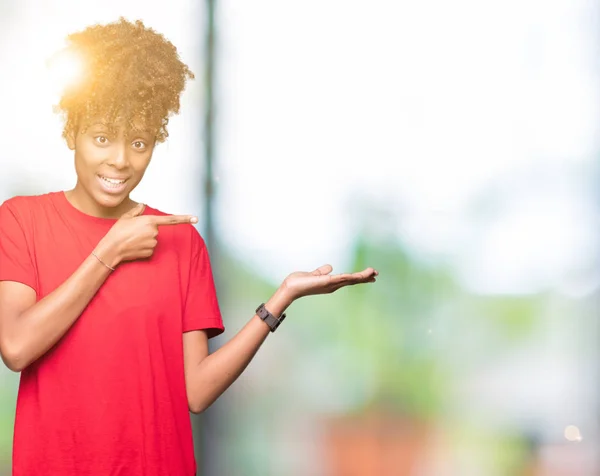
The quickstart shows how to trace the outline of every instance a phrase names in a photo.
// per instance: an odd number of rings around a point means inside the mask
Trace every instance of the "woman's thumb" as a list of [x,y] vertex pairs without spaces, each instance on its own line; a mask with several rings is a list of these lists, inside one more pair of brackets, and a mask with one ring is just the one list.
[[144,210],[145,206],[143,203],[138,203],[136,206],[121,216],[121,218],[132,218],[141,215]]

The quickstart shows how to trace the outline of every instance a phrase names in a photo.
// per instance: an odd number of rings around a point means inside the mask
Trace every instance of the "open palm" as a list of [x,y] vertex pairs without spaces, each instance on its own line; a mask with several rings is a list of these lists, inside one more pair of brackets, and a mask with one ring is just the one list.
[[311,272],[295,272],[289,275],[284,281],[284,286],[293,299],[309,295],[328,294],[333,292],[342,287],[352,285],[363,283],[371,283],[376,281],[377,271],[370,267],[360,272],[331,275],[332,269],[332,265],[324,265]]

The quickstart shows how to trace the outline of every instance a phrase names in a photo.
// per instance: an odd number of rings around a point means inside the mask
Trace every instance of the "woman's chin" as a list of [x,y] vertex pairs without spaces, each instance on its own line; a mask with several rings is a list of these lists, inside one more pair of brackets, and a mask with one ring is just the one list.
[[116,209],[120,207],[124,202],[128,201],[128,194],[116,195],[110,194],[106,194],[100,193],[102,194],[98,194],[94,197],[96,201],[101,207],[111,209]]

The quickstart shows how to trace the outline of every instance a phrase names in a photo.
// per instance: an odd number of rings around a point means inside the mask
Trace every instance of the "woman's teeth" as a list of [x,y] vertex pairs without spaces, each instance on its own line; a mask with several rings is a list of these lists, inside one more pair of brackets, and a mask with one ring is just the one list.
[[118,186],[124,183],[126,181],[124,180],[117,180],[101,176],[100,177],[101,179],[111,186]]

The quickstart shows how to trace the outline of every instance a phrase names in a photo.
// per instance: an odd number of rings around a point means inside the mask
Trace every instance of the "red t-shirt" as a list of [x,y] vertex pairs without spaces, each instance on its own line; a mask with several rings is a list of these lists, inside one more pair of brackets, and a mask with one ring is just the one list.
[[[211,337],[224,331],[207,250],[199,233],[192,225],[161,226],[153,258],[123,263],[111,274],[79,318],[56,346],[22,372],[17,402],[13,455],[13,476],[45,475],[152,476],[191,476],[196,474],[191,424],[185,386],[182,333],[205,328]],[[0,281],[18,281],[36,290],[38,300],[44,298],[68,278],[90,254],[116,220],[88,216],[72,206],[62,191],[38,196],[12,198],[0,206]],[[165,215],[160,211],[146,207],[144,215]]]

